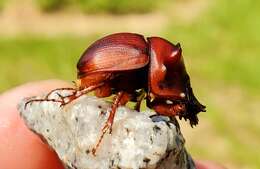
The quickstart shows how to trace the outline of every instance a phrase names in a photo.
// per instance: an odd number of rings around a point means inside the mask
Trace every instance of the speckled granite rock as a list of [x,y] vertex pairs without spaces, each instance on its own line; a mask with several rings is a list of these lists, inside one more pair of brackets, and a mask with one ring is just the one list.
[[[156,114],[152,111],[138,112],[125,107],[120,107],[117,111],[114,122],[112,135],[106,133],[95,156],[92,155],[91,150],[96,143],[101,133],[101,129],[104,125],[109,113],[107,113],[110,109],[110,103],[104,101],[92,96],[83,96],[62,108],[59,103],[51,102],[34,102],[30,104],[25,108],[25,102],[31,99],[25,99],[17,106],[20,112],[22,117],[29,128],[36,133],[54,149],[67,168],[78,169],[111,169],[109,168],[132,169],[146,168],[153,169],[190,169],[195,168],[192,160],[184,148],[184,138],[180,132],[178,123],[175,119],[171,120],[167,117],[161,116],[151,116]],[[49,98],[58,98],[57,93],[52,93]],[[63,91],[59,94],[66,95],[70,91]]]

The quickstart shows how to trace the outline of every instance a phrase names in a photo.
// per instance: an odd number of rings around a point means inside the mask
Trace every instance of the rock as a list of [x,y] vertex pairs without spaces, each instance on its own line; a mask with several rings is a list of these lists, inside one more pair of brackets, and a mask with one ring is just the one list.
[[[21,115],[28,127],[37,134],[56,151],[66,168],[71,169],[118,169],[137,169],[141,168],[154,169],[191,169],[195,168],[193,161],[187,152],[184,147],[184,139],[180,131],[178,123],[176,119],[171,119],[165,116],[156,116],[154,111],[148,110],[141,113],[123,106],[118,108],[115,116],[112,134],[106,133],[97,151],[95,156],[90,152],[96,144],[101,134],[101,130],[105,123],[108,117],[110,108],[110,103],[92,96],[85,95],[77,99],[63,107],[60,107],[60,103],[48,101],[38,102],[32,102],[25,107],[25,103],[30,99],[34,99],[37,97],[24,99],[18,106]],[[66,90],[50,94],[49,98],[55,99],[59,99],[58,93],[64,96],[71,92]],[[43,96],[36,98],[45,98]]]

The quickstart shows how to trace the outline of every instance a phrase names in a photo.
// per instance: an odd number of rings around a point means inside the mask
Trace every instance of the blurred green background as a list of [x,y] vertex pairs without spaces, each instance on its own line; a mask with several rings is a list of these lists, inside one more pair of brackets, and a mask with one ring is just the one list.
[[30,81],[55,78],[71,81],[76,79],[76,64],[81,54],[94,40],[110,33],[119,32],[135,32],[149,36],[161,36],[175,43],[180,42],[183,48],[185,61],[195,93],[201,102],[207,105],[207,112],[199,114],[200,124],[192,130],[187,123],[181,122],[183,133],[186,139],[187,148],[195,159],[203,159],[216,161],[224,165],[228,168],[256,169],[260,168],[260,118],[259,114],[260,98],[260,77],[260,60],[259,56],[260,50],[260,0],[237,0],[233,1],[221,0],[130,0],[20,0],[0,0],[0,92]]

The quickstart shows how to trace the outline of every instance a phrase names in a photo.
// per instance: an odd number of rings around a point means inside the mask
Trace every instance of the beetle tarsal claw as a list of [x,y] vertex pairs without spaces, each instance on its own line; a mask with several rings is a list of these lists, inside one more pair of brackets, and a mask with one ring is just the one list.
[[45,98],[48,99],[49,96],[53,93],[59,91],[65,90],[76,91],[76,89],[74,88],[67,87],[69,88],[61,88],[55,89],[51,91],[47,94]]
[[54,99],[49,99],[43,98],[45,99],[34,99],[30,100],[25,103],[24,109],[26,109],[26,108],[28,104],[32,104],[34,102],[45,102],[43,101],[52,102],[57,102],[62,103],[62,101]]

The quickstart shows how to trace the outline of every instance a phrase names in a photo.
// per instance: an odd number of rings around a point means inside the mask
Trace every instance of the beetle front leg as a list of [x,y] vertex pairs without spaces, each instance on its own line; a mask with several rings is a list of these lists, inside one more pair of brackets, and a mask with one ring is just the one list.
[[147,97],[146,102],[148,107],[155,110],[157,114],[167,116],[180,116],[184,113],[186,112],[186,107],[184,103],[171,103],[173,104],[168,103],[163,99],[156,99],[152,101],[151,100],[149,97]]
[[157,104],[159,105],[154,105],[153,108],[159,115],[170,116],[179,116],[183,113],[185,112],[185,105],[183,104],[167,105],[169,104]]

